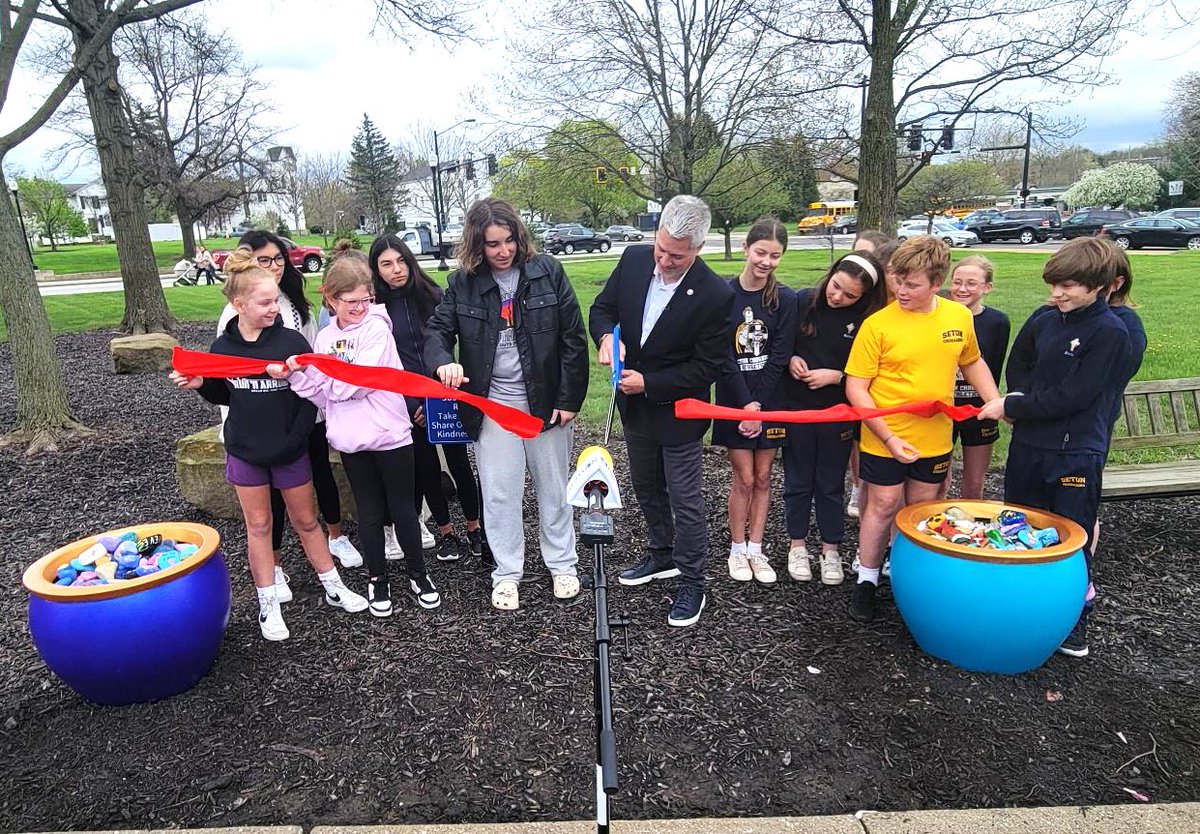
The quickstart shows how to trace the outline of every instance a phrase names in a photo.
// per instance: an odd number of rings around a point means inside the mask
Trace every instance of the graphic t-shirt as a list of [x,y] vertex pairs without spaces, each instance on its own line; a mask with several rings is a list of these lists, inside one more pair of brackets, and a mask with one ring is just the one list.
[[[989,368],[995,382],[999,385],[1010,335],[1010,322],[1006,314],[994,308],[983,307],[980,313],[973,316],[976,338],[981,354]],[[955,405],[971,404],[982,405],[982,400],[974,388],[962,378],[961,371],[956,374]]]
[[[908,312],[894,302],[865,320],[853,344],[845,372],[849,376],[870,380],[869,391],[876,406],[883,408],[914,402],[934,400],[953,405],[954,381],[958,368],[978,360],[980,355],[970,310],[959,303],[935,297],[935,308],[929,313]],[[934,457],[948,453],[952,449],[951,419],[945,415],[924,418],[908,414],[896,414],[884,418],[889,429],[918,450],[922,457]],[[861,448],[864,453],[890,458],[890,453],[873,431],[862,432]]]
[[492,273],[499,289],[501,301],[499,337],[494,357],[492,376],[488,395],[490,399],[510,404],[519,404],[527,400],[519,353],[515,338],[515,294],[520,274],[518,268]]
[[749,290],[742,287],[737,277],[728,282],[735,295],[730,309],[731,361],[728,370],[717,382],[717,404],[739,407],[756,400],[767,410],[782,406],[781,377],[786,375],[786,366],[791,354],[791,337],[795,308],[794,292],[785,286],[778,287],[778,299],[773,308],[766,308],[763,289]]

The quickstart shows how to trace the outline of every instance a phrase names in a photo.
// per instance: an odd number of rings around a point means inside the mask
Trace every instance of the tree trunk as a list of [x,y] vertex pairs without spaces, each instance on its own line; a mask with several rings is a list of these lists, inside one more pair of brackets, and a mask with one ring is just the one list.
[[723,227],[724,241],[724,261],[733,261],[731,242],[731,233],[732,227],[728,225]]
[[[96,58],[83,68],[82,84],[92,121],[102,177],[107,193],[125,294],[125,313],[121,327],[124,332],[136,334],[171,330],[176,323],[166,303],[149,234],[144,189],[139,176],[139,165],[131,131],[122,103],[117,73],[117,60],[110,41],[97,52]],[[98,21],[103,10],[103,0],[70,0],[69,6],[74,17],[83,24],[84,31],[75,30],[77,51]]]
[[896,183],[897,159],[896,117],[893,91],[895,50],[890,0],[873,0],[871,71],[865,109],[862,116],[860,161],[858,226],[859,230],[876,229],[893,235],[896,229],[897,205]]
[[33,266],[17,215],[9,199],[0,199],[0,305],[8,331],[17,399],[16,437],[28,445],[30,451],[53,449],[55,435],[80,428],[71,414],[62,366],[57,356],[46,311],[36,283]]
[[196,245],[195,236],[195,225],[198,218],[188,211],[183,201],[181,200],[176,203],[175,209],[181,231],[184,251],[184,257],[190,259],[194,258]]

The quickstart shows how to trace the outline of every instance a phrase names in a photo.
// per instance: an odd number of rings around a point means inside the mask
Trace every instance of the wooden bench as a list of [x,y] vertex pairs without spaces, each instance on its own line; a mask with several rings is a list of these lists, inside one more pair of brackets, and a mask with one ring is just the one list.
[[[1126,388],[1122,410],[1111,446],[1113,452],[1176,447],[1200,444],[1200,378],[1133,382]],[[1108,501],[1152,497],[1168,497],[1200,494],[1200,460],[1180,460],[1161,463],[1110,465],[1104,469],[1102,499]]]

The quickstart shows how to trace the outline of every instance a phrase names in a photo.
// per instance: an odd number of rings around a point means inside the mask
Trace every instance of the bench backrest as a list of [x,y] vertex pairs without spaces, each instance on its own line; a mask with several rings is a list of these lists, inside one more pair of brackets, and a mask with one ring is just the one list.
[[1200,378],[1184,378],[1130,383],[1125,390],[1122,409],[1114,434],[1111,446],[1114,451],[1200,444]]

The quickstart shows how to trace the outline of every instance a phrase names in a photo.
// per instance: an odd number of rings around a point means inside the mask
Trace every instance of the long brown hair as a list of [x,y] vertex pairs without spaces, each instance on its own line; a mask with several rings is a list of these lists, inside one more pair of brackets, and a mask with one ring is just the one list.
[[[767,240],[773,240],[779,243],[785,252],[787,248],[788,230],[776,216],[764,216],[755,221],[747,233],[745,244],[747,249],[755,243]],[[778,309],[779,303],[779,285],[773,269],[767,276],[766,284],[763,290],[763,305],[765,309],[773,311]]]
[[887,300],[885,269],[871,252],[861,251],[845,255],[835,262],[814,289],[808,307],[801,311],[800,332],[807,337],[815,335],[818,310],[828,308],[826,297],[827,285],[835,274],[842,272],[854,278],[863,288],[863,294],[853,306],[861,306],[863,318],[882,308]]
[[511,204],[498,198],[488,197],[474,202],[468,210],[464,219],[462,236],[455,250],[455,257],[458,261],[462,272],[466,275],[474,275],[488,269],[485,256],[485,233],[487,228],[494,225],[508,229],[517,244],[514,266],[521,266],[536,254],[526,227]]

